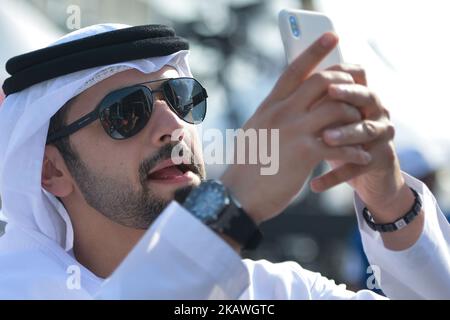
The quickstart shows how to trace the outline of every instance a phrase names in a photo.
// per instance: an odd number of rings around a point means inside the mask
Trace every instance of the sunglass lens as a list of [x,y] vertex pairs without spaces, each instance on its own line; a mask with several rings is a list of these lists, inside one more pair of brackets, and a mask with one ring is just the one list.
[[138,133],[147,123],[150,117],[151,108],[151,104],[146,93],[144,92],[145,88],[136,87],[127,88],[116,91],[105,97],[104,101],[107,106],[101,112],[100,118],[104,128],[111,137],[115,139],[123,139],[128,138]]
[[172,79],[166,82],[163,86],[164,94],[169,103],[180,118],[189,123],[194,124],[202,123],[206,114],[206,97],[207,99],[206,90],[195,79],[187,78],[178,78],[176,79]]

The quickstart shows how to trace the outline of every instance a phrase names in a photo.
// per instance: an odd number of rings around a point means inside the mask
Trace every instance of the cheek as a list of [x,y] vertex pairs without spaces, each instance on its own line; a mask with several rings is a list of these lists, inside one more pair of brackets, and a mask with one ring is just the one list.
[[80,142],[75,147],[82,160],[86,165],[91,170],[106,176],[115,178],[120,181],[134,184],[139,183],[139,177],[138,173],[139,165],[139,154],[129,141],[117,141],[107,137],[91,137],[91,139],[82,139],[80,136]]

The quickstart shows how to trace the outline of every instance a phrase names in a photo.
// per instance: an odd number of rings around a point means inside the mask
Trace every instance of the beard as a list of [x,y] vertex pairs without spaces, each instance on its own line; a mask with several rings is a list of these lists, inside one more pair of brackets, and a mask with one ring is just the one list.
[[[177,145],[169,144],[163,147],[154,155],[142,161],[139,167],[139,176],[140,186],[138,192],[132,184],[120,180],[112,176],[107,176],[102,173],[93,171],[78,157],[70,159],[66,159],[67,166],[78,186],[87,204],[102,214],[109,219],[124,226],[139,229],[147,229],[172,200],[165,199],[157,195],[157,190],[150,189],[147,183],[147,175],[150,170],[163,160],[170,159],[173,149]],[[190,170],[200,178],[200,180],[204,180],[206,175],[203,163],[196,161],[195,156],[192,152],[189,152],[190,163],[181,165],[185,171]],[[193,186],[188,186],[177,189],[175,195],[184,195],[183,198],[190,192]],[[186,148],[181,149],[186,153]],[[178,201],[181,196],[177,196]]]

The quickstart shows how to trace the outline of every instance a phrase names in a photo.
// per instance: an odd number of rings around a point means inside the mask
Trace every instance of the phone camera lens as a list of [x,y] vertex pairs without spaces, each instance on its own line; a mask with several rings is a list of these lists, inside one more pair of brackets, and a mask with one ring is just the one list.
[[292,33],[295,37],[299,37],[300,33],[298,26],[296,17],[294,16],[290,16],[289,19],[290,24]]

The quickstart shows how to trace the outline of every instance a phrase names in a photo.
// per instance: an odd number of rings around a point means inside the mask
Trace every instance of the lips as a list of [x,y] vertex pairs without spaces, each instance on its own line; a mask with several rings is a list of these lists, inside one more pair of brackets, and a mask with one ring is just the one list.
[[148,175],[148,178],[154,180],[162,180],[173,179],[177,177],[182,176],[184,173],[176,166],[171,166],[156,171]]
[[188,166],[184,164],[176,165],[170,160],[167,160],[162,162],[153,169],[146,177],[150,180],[170,180],[177,179],[184,176],[187,171],[189,171]]

